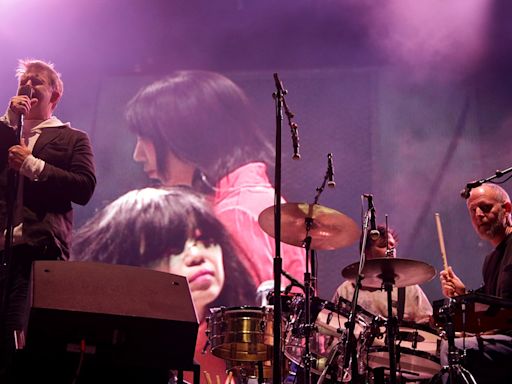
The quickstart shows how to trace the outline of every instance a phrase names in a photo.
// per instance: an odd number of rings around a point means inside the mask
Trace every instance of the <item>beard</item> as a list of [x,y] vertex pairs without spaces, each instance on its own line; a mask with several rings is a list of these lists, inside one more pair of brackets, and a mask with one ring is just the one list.
[[492,239],[505,233],[506,222],[505,220],[506,216],[506,212],[502,210],[498,214],[497,220],[490,225],[486,230],[484,230],[482,234],[488,239]]

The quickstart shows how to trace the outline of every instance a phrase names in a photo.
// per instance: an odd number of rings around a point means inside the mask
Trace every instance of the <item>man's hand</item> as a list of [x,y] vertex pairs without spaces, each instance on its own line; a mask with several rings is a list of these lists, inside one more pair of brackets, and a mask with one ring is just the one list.
[[451,298],[456,296],[465,294],[466,292],[465,286],[461,280],[457,277],[450,266],[445,270],[441,271],[439,275],[440,277],[442,292],[445,297]]
[[[37,102],[37,99],[33,99],[31,100],[28,96],[24,95],[16,95],[18,96],[13,96],[10,101],[9,107],[10,111],[11,111],[18,117],[23,114],[24,115],[28,113],[35,102]],[[34,100],[34,103],[31,101]]]
[[23,163],[28,156],[32,154],[31,150],[24,144],[16,145],[9,148],[8,153],[8,164],[10,168],[16,171],[19,171]]

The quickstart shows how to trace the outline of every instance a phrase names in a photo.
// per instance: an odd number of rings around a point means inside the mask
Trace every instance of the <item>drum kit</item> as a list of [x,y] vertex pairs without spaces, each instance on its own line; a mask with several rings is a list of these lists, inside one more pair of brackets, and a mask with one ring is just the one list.
[[[342,274],[345,279],[366,288],[385,289],[388,293],[388,316],[376,315],[357,305],[357,300],[342,298],[336,303],[320,299],[313,288],[311,294],[286,292],[280,294],[283,305],[280,337],[285,364],[282,368],[285,381],[302,382],[298,372],[307,370],[318,378],[318,383],[328,382],[359,382],[372,383],[397,382],[393,375],[398,376],[398,382],[427,381],[441,370],[439,351],[441,339],[440,333],[426,325],[399,322],[391,311],[391,290],[427,282],[435,276],[435,268],[420,261],[390,257],[365,260],[361,270],[360,261],[343,268]],[[212,354],[226,361],[241,384],[253,380],[258,383],[272,382],[273,347],[275,343],[273,306],[223,308],[213,309],[208,321],[207,331]],[[282,242],[303,247],[305,239],[309,237],[309,247],[314,250],[331,250],[349,246],[359,239],[361,231],[355,222],[343,213],[317,204],[297,203],[281,204]],[[274,237],[274,207],[269,207],[260,214],[259,223],[262,229]],[[368,218],[363,228],[363,240],[368,232]],[[273,291],[269,291],[270,303],[275,299]]]

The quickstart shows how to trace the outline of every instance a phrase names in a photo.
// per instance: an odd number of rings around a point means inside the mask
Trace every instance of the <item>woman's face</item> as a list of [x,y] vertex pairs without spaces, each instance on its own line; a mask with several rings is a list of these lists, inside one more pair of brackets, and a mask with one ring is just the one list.
[[223,256],[221,247],[217,244],[206,244],[200,240],[192,239],[188,239],[185,244],[184,249],[180,254],[174,254],[164,258],[155,265],[150,267],[158,270],[188,277],[189,285],[196,309],[199,315],[203,314],[208,305],[214,301],[219,295],[223,287],[225,279],[223,263]]
[[160,176],[158,173],[157,160],[155,148],[151,141],[138,135],[133,155],[134,162],[142,163],[144,171],[150,179],[160,180]]
[[160,181],[165,186],[171,186],[182,185],[191,186],[195,169],[194,165],[182,160],[178,157],[170,150],[166,153],[164,166],[162,171],[159,170],[157,159],[157,155],[154,143],[148,139],[137,135],[137,140],[133,155],[134,161],[142,164],[145,174],[151,179]]

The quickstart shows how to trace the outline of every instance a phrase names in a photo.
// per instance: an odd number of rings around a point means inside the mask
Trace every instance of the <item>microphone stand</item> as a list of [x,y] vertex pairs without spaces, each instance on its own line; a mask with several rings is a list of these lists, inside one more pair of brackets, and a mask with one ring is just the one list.
[[343,340],[344,344],[343,369],[342,376],[345,377],[345,373],[350,371],[351,359],[356,347],[354,335],[358,298],[364,276],[362,272],[364,267],[366,257],[365,252],[369,228],[368,229],[371,213],[370,209],[368,209],[365,214],[363,221],[363,236],[361,246],[359,267],[357,276],[348,320],[345,324],[347,336]]
[[[311,365],[313,358],[310,349],[310,345],[311,333],[315,326],[311,321],[311,305],[312,299],[315,295],[316,291],[317,268],[316,263],[316,252],[310,248],[312,239],[309,233],[313,225],[312,212],[309,212],[305,219],[306,231],[306,236],[303,242],[306,250],[306,270],[304,276],[305,306],[304,332],[305,342],[305,350],[302,359],[304,363],[304,384],[311,384]],[[324,189],[329,178],[329,169],[327,171],[321,186],[316,189],[316,194],[314,199],[314,203],[310,206],[310,210],[316,205],[318,204],[319,198]],[[309,269],[311,263],[311,274]]]
[[502,170],[497,170],[494,175],[492,175],[489,177],[482,179],[473,181],[467,184],[465,188],[461,191],[461,197],[465,198],[465,199],[469,198],[469,195],[472,189],[476,188],[480,186],[485,183],[491,182],[493,180],[497,178],[499,178],[511,172],[512,172],[512,167]]
[[343,382],[347,382],[351,381],[353,376],[356,376],[357,371],[352,372],[351,360],[352,356],[356,350],[355,337],[354,335],[358,296],[362,285],[361,282],[364,278],[362,272],[365,262],[365,249],[368,236],[371,211],[370,206],[363,217],[363,235],[361,247],[359,268],[356,280],[350,311],[347,322],[344,325],[346,329],[338,328],[338,333],[342,334],[341,340],[333,347],[326,365],[319,379],[318,384],[323,384],[326,377],[332,378],[336,373],[339,355],[342,354],[343,364],[341,377]]
[[[19,184],[20,176],[19,172],[12,169],[7,169],[7,180],[6,205],[6,225],[4,241],[4,250],[0,262],[0,271],[5,277],[3,281],[2,292],[0,299],[0,340],[5,337],[4,328],[6,324],[6,320],[9,297],[8,291],[10,286],[11,274],[11,263],[13,252],[14,219],[17,197],[19,189]],[[23,115],[20,115],[15,134],[15,142],[13,145],[21,143],[23,127]],[[3,344],[8,340],[2,340]]]
[[282,154],[281,143],[282,121],[283,117],[282,108],[284,96],[287,93],[278,77],[277,73],[273,74],[276,87],[276,91],[272,95],[275,101],[276,123],[276,139],[275,177],[274,185],[275,189],[274,202],[274,220],[275,254],[273,261],[274,283],[274,295],[279,298],[274,301],[273,336],[274,334],[273,357],[273,384],[281,384],[281,327],[282,305],[280,298],[281,290],[281,282],[282,260],[280,251],[281,235],[281,158]]
[[[8,172],[6,202],[7,207],[6,218],[6,224],[4,250],[1,262],[1,268],[8,268],[12,254],[14,226],[14,214],[19,186],[19,181],[20,177],[19,172],[9,169]],[[23,115],[20,115],[16,130],[15,131],[15,143],[20,144],[22,139],[23,123]]]

